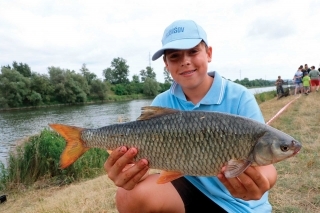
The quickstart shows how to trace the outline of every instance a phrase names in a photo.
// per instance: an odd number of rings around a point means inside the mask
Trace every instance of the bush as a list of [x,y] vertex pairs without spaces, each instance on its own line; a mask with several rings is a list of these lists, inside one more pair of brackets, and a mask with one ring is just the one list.
[[101,149],[93,148],[89,150],[73,164],[67,168],[63,170],[59,168],[60,155],[65,147],[65,142],[63,138],[55,132],[45,129],[40,134],[31,137],[21,145],[17,147],[15,151],[10,153],[7,169],[2,164],[0,167],[0,188],[6,188],[14,186],[24,185],[26,186],[34,183],[39,180],[45,180],[57,185],[66,184],[77,180],[95,177],[104,173],[103,165],[108,155],[106,151]]

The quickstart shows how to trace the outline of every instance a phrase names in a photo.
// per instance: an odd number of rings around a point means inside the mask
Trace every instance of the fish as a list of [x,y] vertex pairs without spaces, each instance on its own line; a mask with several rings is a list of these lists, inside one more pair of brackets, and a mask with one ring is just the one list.
[[51,128],[60,134],[66,141],[66,146],[60,157],[60,165],[61,169],[67,168],[89,149],[94,147],[106,149],[110,153],[119,146],[134,147],[138,149],[135,161],[143,158],[148,160],[150,168],[162,170],[157,183],[162,184],[173,180],[185,175],[196,176],[216,176],[225,165],[224,175],[228,178],[236,177],[246,170],[249,166],[262,166],[276,163],[296,155],[302,147],[300,142],[284,132],[265,124],[249,118],[237,115],[219,112],[207,111],[185,111],[168,108],[152,106],[141,107],[141,115],[134,121],[114,124],[98,128],[85,128],[60,124],[48,124]]

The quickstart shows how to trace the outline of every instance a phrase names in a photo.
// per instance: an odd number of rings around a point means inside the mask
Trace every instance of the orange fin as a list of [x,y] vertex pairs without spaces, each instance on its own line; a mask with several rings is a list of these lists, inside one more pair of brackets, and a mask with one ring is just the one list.
[[228,161],[228,163],[226,167],[226,169],[224,173],[226,177],[227,178],[231,178],[239,176],[242,173],[251,165],[251,161],[243,160],[237,160],[231,159],[233,160]]
[[86,147],[85,143],[81,138],[81,132],[85,129],[83,128],[77,127],[64,125],[60,124],[49,124],[49,126],[61,135],[66,141],[66,146],[60,158],[60,168],[64,169],[65,168],[69,166],[73,163],[90,148]]
[[107,150],[107,151],[109,154],[109,155],[114,151],[112,150]]
[[183,176],[184,175],[180,172],[174,171],[161,171],[160,176],[157,181],[158,184],[163,184],[174,180],[179,178]]
[[164,115],[176,113],[180,110],[175,110],[175,109],[159,107],[151,106],[146,106],[141,108],[142,110],[141,115],[136,119],[139,120],[146,120],[157,117]]

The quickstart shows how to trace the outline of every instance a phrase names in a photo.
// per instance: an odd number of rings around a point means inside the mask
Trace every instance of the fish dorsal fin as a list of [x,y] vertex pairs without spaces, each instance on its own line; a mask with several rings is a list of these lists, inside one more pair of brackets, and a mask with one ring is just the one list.
[[232,160],[228,161],[225,172],[224,173],[226,177],[227,178],[231,178],[239,176],[242,173],[251,165],[251,161],[245,160],[238,160],[230,159]]
[[164,115],[172,114],[177,112],[180,110],[170,109],[172,108],[167,108],[152,106],[146,106],[141,108],[142,110],[141,115],[136,119],[139,120],[146,120],[157,117]]
[[160,176],[157,181],[158,184],[163,184],[169,182],[170,182],[183,176],[184,175],[180,172],[176,171],[161,171]]

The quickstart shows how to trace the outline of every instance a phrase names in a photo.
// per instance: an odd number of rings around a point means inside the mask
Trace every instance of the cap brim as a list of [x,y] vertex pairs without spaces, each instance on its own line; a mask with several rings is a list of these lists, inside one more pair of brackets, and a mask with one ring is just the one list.
[[181,40],[177,40],[170,42],[165,45],[152,56],[152,60],[154,61],[156,60],[163,55],[165,50],[171,49],[175,49],[179,50],[188,49],[192,48],[198,45],[202,40],[203,39],[185,39]]

